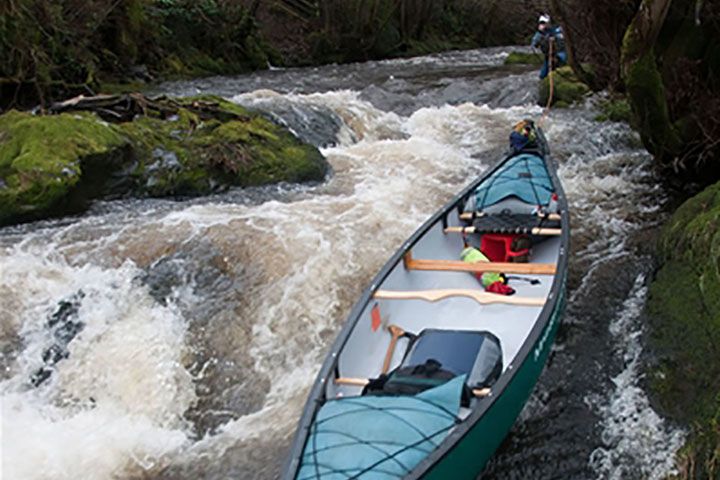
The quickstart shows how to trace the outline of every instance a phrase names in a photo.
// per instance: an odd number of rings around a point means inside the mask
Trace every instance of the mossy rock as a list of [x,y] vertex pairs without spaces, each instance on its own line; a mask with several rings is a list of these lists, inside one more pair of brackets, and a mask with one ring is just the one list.
[[651,389],[662,411],[692,428],[691,439],[682,452],[686,464],[691,465],[693,470],[688,478],[717,478],[720,447],[720,364],[718,360],[720,341],[720,183],[710,187],[681,206],[666,225],[659,243],[659,254],[663,264],[651,286],[648,307],[650,330],[650,348],[657,360],[650,378]]
[[632,120],[632,111],[629,102],[623,98],[617,99],[608,99],[600,103],[599,107],[601,112],[594,120],[600,121],[623,122],[630,124]]
[[317,148],[302,142],[289,131],[259,114],[217,97],[195,97],[169,101],[178,112],[167,120],[146,115],[127,123],[109,124],[86,112],[46,116],[39,116],[12,111],[0,117],[0,225],[41,218],[81,210],[94,198],[125,196],[194,196],[222,190],[231,186],[253,186],[279,182],[322,181],[330,167]]
[[[219,190],[228,186],[255,186],[284,181],[289,182],[321,181],[328,171],[328,164],[317,149],[300,141],[285,128],[256,113],[220,98],[204,96],[176,100],[182,106],[171,120],[145,117],[120,125],[120,129],[132,140],[138,162],[134,175],[142,192],[154,196],[179,195],[197,195]],[[211,119],[203,118],[192,110],[192,105],[200,101],[213,103],[220,106]]]
[[64,114],[55,116],[40,116],[14,111],[0,116],[0,225],[20,221],[80,210],[84,207],[86,198],[97,194],[105,180],[110,178],[110,173],[127,161],[130,147],[128,140],[114,127],[102,121],[93,114],[85,113]]
[[[565,66],[555,70],[552,74],[553,88],[553,92],[552,105],[563,109],[584,98],[591,90],[588,86],[579,80],[569,66]],[[538,103],[543,106],[547,105],[550,93],[550,75],[541,81],[539,89],[539,99]]]
[[504,63],[507,65],[511,65],[520,64],[541,66],[544,61],[544,55],[537,53],[515,52],[511,52],[505,60]]

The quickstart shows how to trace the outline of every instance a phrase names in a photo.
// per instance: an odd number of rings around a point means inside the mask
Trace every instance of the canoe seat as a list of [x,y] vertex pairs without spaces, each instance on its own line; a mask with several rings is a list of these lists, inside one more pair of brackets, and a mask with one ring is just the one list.
[[465,376],[465,382],[468,388],[464,400],[468,404],[475,391],[491,387],[502,372],[502,350],[499,339],[488,331],[462,330],[425,329],[411,339],[401,364],[390,373],[368,382],[365,393],[374,394],[411,395],[440,385],[458,376]]

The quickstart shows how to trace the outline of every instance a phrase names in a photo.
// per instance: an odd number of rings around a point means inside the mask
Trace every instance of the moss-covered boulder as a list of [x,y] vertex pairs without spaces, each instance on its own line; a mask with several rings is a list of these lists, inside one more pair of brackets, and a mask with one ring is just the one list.
[[539,66],[543,64],[544,60],[544,55],[537,53],[515,52],[511,52],[506,58],[504,62],[507,65],[514,65],[518,64],[531,65],[535,65]]
[[654,371],[650,376],[651,386],[660,408],[667,414],[691,427],[692,434],[689,442],[683,451],[683,468],[688,469],[684,478],[716,479],[720,471],[720,183],[710,187],[681,206],[665,227],[659,243],[659,252],[662,266],[651,286],[648,307],[650,326],[650,345],[656,359]]
[[630,124],[632,121],[632,111],[629,102],[623,98],[610,98],[601,102],[598,106],[601,112],[601,113],[596,116],[595,120],[600,121],[623,122]]
[[259,114],[219,98],[206,97],[167,101],[159,107],[166,118],[149,113],[130,122],[109,124],[88,111],[42,116],[13,111],[0,116],[0,226],[13,223],[82,210],[94,198],[113,196],[138,196],[201,195],[233,186],[252,186],[284,181],[297,182],[322,180],[329,167],[317,148],[303,143],[289,131]]
[[[147,116],[119,125],[120,129],[133,143],[137,165],[133,173],[140,193],[155,196],[178,195],[194,195],[212,192],[227,186],[252,186],[284,181],[291,182],[322,181],[329,167],[316,147],[305,144],[287,130],[259,114],[245,109],[231,102],[215,97],[177,99],[179,107],[176,114],[164,119]],[[208,104],[214,105],[212,113],[197,106]]]
[[0,116],[0,225],[30,219],[77,210],[83,207],[86,199],[98,195],[106,172],[118,168],[129,160],[129,140],[115,128],[101,121],[94,114],[82,113],[65,114],[54,116],[38,116],[15,111],[11,111]]
[[580,100],[592,90],[584,83],[580,81],[569,66],[565,66],[555,70],[551,77],[550,75],[541,81],[539,89],[539,105],[544,106],[548,104],[548,100],[551,92],[551,79],[552,81],[552,105],[561,108],[567,107]]

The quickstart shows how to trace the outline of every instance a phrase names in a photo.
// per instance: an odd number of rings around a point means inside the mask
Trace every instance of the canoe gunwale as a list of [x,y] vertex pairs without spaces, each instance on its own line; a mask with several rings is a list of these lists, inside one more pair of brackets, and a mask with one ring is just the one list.
[[551,319],[564,287],[569,257],[570,221],[567,200],[542,131],[538,131],[541,139],[541,147],[536,150],[509,153],[455,196],[420,226],[387,261],[358,299],[343,325],[325,359],[314,381],[293,438],[289,456],[282,474],[282,479],[293,480],[298,471],[307,436],[315,416],[324,399],[324,389],[337,367],[339,356],[362,313],[377,291],[396,266],[429,230],[439,222],[446,228],[448,215],[455,209],[461,214],[467,201],[479,184],[505,164],[510,159],[522,153],[534,153],[543,158],[558,198],[558,207],[561,217],[560,245],[556,271],[547,300],[530,332],[516,356],[493,386],[491,391],[462,423],[457,426],[440,445],[408,474],[404,479],[416,479],[425,475],[454,448],[485,414],[499,398],[536,347]]

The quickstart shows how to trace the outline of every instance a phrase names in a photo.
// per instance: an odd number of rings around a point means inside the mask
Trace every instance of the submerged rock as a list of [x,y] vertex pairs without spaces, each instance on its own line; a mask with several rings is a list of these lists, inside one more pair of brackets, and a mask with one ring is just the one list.
[[163,113],[172,112],[167,118],[154,114],[141,115],[129,122],[109,124],[88,111],[42,116],[12,111],[0,117],[0,225],[8,224],[80,211],[92,200],[99,197],[201,195],[232,186],[251,186],[284,181],[290,182],[321,181],[329,169],[318,149],[302,142],[286,128],[278,125],[257,113],[216,97],[163,100]]
[[712,470],[720,447],[720,361],[720,220],[720,183],[717,183],[683,204],[676,212],[665,227],[659,245],[659,254],[662,266],[651,286],[648,307],[650,327],[650,345],[655,357],[650,384],[658,405],[667,414],[693,428],[690,442],[680,455],[687,470],[685,478],[717,478],[718,469]]

